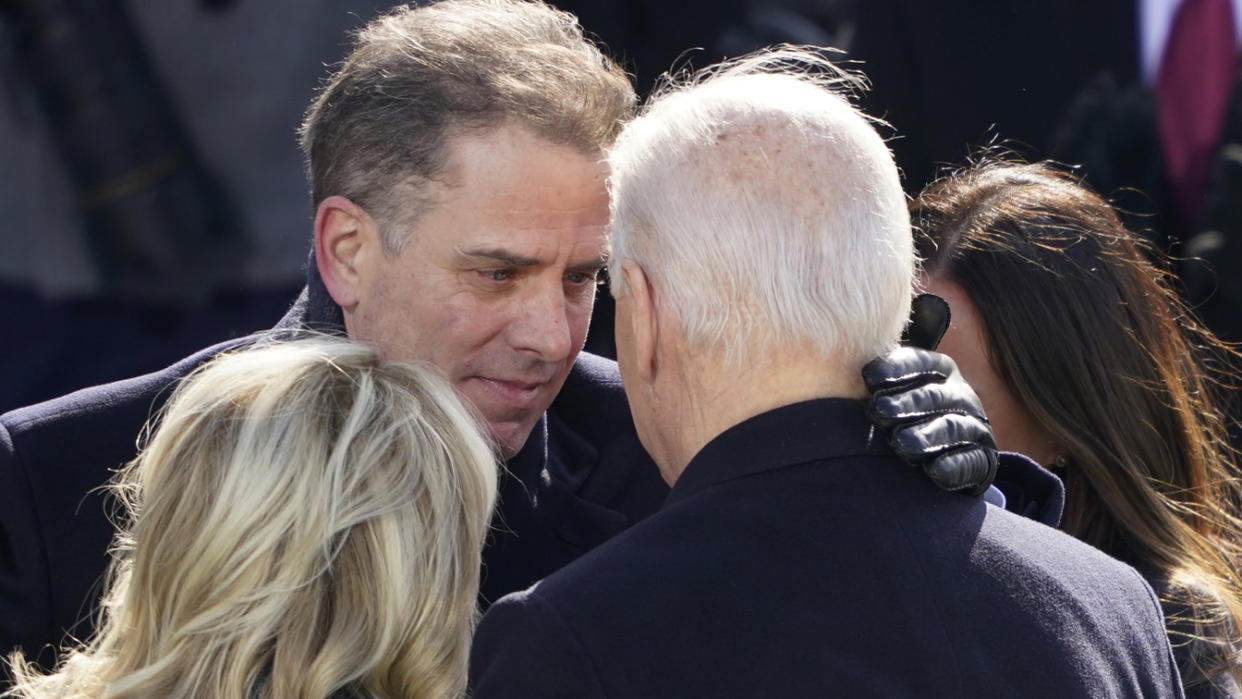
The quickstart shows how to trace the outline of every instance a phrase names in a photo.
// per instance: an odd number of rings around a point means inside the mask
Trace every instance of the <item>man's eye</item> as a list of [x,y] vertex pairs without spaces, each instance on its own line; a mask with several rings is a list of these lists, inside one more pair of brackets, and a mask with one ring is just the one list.
[[588,272],[572,272],[567,274],[566,278],[571,284],[578,285],[587,285],[599,283],[602,279],[600,270],[595,270]]
[[507,268],[502,269],[481,270],[480,274],[489,281],[500,282],[511,280],[515,274],[514,270]]

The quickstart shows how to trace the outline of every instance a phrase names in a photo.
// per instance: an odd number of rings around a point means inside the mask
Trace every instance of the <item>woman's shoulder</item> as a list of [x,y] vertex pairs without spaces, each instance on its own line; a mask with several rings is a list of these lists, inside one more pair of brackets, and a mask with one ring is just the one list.
[[1239,682],[1242,672],[1242,642],[1221,598],[1210,586],[1191,580],[1172,580],[1166,575],[1140,569],[1160,600],[1170,641],[1188,699],[1242,698],[1242,687]]

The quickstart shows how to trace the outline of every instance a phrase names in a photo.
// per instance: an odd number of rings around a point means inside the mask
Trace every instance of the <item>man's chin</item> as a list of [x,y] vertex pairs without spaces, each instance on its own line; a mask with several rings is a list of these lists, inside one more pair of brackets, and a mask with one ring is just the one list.
[[551,385],[545,385],[538,391],[514,397],[514,392],[495,382],[475,378],[458,385],[459,392],[476,407],[486,422],[490,439],[505,459],[511,458],[524,446],[532,430],[551,403],[554,396]]
[[526,420],[518,422],[510,421],[496,422],[488,421],[488,427],[489,437],[503,459],[508,460],[517,454],[527,442],[538,419]]

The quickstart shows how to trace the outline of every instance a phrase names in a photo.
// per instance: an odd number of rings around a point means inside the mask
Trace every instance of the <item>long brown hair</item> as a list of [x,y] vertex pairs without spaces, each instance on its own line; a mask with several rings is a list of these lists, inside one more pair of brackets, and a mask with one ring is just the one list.
[[[1213,658],[1197,658],[1208,676],[1228,664],[1237,669],[1236,651],[1227,647],[1242,622],[1242,587],[1239,580],[1238,472],[1222,404],[1232,386],[1237,353],[1204,329],[1178,298],[1166,263],[1123,225],[1115,211],[1103,199],[1052,166],[987,163],[941,179],[923,192],[913,206],[917,244],[927,275],[957,283],[974,302],[985,327],[989,361],[1022,404],[1065,451],[1065,465],[1059,470],[1067,488],[1063,530],[1141,569],[1163,593],[1173,643],[1186,642],[1180,635],[1226,642]],[[1182,668],[1189,686],[1197,668]]]

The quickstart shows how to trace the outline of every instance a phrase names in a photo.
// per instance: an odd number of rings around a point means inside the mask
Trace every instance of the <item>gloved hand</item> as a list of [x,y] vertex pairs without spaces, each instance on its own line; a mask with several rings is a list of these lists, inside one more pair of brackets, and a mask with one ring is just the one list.
[[890,443],[899,457],[912,465],[920,467],[941,488],[952,491],[964,490],[975,496],[985,492],[995,477],[998,465],[998,455],[991,429],[977,395],[962,378],[952,358],[929,350],[937,344],[948,324],[948,306],[940,299],[931,295],[931,300],[916,301],[911,327],[907,329],[907,337],[933,345],[928,348],[904,347],[868,363],[863,370],[863,377],[871,397],[866,408],[875,425],[889,432]]
[[910,317],[901,337],[901,345],[918,348],[930,351],[934,351],[947,331],[951,320],[951,311],[947,302],[935,294],[923,293],[918,295],[912,300]]

